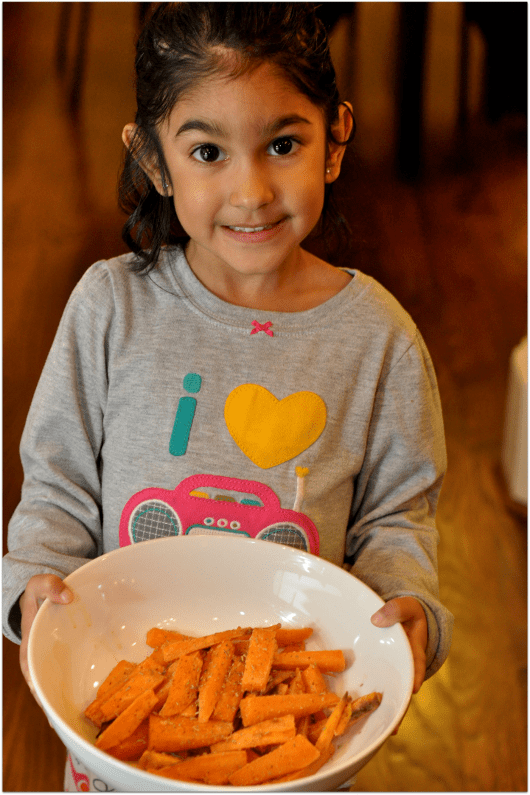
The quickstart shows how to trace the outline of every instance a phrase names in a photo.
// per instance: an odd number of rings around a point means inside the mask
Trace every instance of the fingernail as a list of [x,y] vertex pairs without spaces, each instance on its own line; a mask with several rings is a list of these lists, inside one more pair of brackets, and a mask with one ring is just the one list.
[[68,592],[64,591],[60,594],[59,598],[62,603],[67,603],[71,601],[71,598]]
[[379,613],[377,613],[373,615],[371,620],[374,625],[378,626],[382,626],[384,622],[384,617]]

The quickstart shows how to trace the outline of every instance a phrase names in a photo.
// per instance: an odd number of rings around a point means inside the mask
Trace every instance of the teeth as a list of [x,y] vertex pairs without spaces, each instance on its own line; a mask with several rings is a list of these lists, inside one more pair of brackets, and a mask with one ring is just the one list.
[[266,229],[272,228],[273,224],[268,225],[260,227],[254,227],[250,228],[242,227],[230,226],[229,228],[235,231],[244,232],[249,233],[262,231]]

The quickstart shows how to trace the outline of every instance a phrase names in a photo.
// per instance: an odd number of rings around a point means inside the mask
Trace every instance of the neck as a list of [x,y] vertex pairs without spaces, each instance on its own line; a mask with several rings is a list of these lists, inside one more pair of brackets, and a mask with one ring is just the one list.
[[341,290],[350,280],[349,275],[337,269],[298,246],[281,267],[267,272],[241,273],[214,263],[206,263],[200,258],[196,257],[192,243],[185,252],[191,269],[204,286],[216,296],[230,304],[263,311],[292,312],[303,311],[319,305]]

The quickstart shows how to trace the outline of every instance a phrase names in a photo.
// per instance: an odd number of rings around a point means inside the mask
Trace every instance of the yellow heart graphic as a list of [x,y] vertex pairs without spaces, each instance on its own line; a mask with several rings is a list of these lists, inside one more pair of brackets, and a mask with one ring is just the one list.
[[242,384],[230,393],[225,404],[225,422],[232,437],[244,454],[254,463],[262,469],[268,469],[292,459],[310,447],[320,436],[326,424],[326,407],[324,401],[317,394],[307,391],[297,392],[279,400],[265,388],[254,384]]

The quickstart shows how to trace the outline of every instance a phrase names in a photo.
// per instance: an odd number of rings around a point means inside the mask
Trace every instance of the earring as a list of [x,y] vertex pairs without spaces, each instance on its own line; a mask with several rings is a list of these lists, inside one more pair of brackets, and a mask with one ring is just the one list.
[[331,173],[331,169],[329,168],[326,169],[326,174],[330,175],[329,174]]

